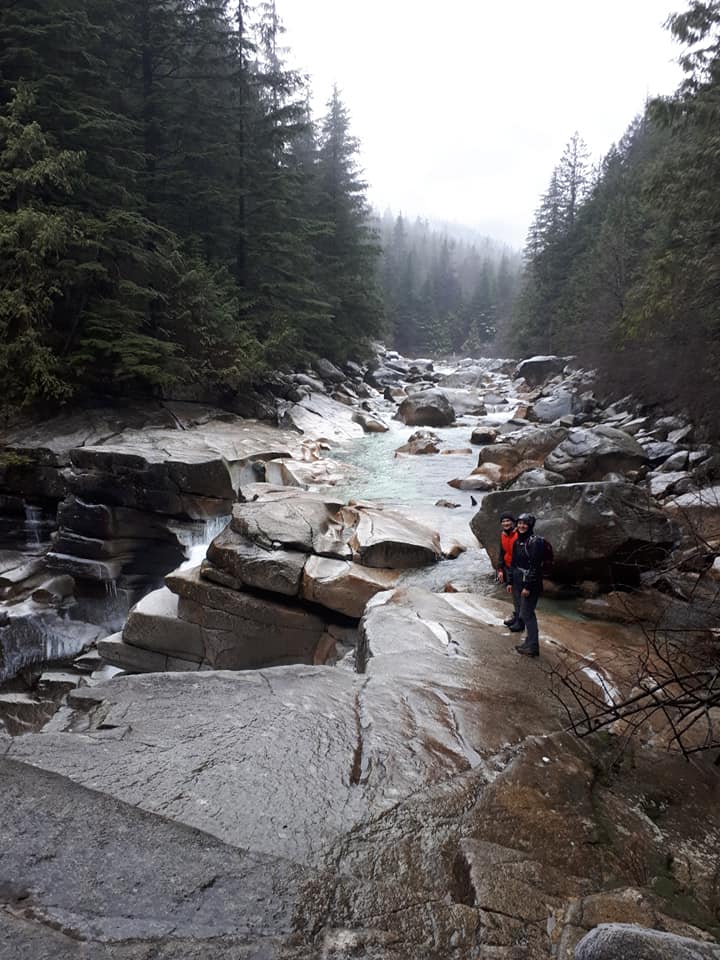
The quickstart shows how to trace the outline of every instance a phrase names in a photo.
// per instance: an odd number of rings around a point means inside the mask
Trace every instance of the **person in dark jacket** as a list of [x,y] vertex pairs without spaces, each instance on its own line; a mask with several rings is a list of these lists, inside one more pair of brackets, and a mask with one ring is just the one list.
[[513,599],[513,614],[502,622],[515,632],[524,629],[524,625],[518,616],[519,604],[519,591],[513,586],[512,565],[512,554],[513,546],[517,538],[517,534],[515,517],[510,512],[502,512],[500,516],[501,529],[499,551],[499,558],[496,572],[498,582],[504,585],[508,593],[512,593]]
[[539,642],[538,627],[535,610],[539,598],[543,590],[542,568],[543,560],[543,543],[534,535],[535,517],[527,513],[521,513],[517,519],[517,538],[513,546],[512,559],[513,584],[519,591],[519,616],[524,624],[527,634],[523,644],[514,647],[519,654],[532,657],[539,657]]

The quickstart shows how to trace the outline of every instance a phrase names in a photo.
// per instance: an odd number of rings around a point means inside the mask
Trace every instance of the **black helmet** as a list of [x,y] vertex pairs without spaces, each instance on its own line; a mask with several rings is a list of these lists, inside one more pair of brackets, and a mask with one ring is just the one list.
[[527,524],[530,529],[533,529],[536,521],[536,517],[531,514],[527,513],[522,513],[517,517],[518,522],[523,521]]

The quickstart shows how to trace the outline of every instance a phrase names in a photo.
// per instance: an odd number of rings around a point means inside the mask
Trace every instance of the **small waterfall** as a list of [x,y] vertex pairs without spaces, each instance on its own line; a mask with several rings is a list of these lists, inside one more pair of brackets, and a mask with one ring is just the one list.
[[231,517],[229,515],[216,517],[205,521],[204,528],[202,535],[202,542],[207,545],[218,535],[223,531],[230,521]]
[[209,543],[226,527],[230,520],[230,516],[219,516],[207,520],[201,525],[196,525],[190,530],[175,530],[176,534],[186,550],[187,559],[181,564],[180,569],[187,569],[199,565],[205,557]]
[[26,547],[31,550],[39,548],[42,544],[40,533],[43,521],[42,512],[42,508],[25,503],[24,507],[25,511],[25,520],[24,524]]

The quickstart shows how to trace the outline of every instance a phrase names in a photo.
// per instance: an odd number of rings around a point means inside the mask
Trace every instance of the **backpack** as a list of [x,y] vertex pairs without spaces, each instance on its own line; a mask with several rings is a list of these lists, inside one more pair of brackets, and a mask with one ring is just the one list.
[[554,561],[554,553],[552,545],[549,540],[540,536],[533,536],[533,540],[538,541],[542,549],[542,555],[541,568],[543,577],[550,577],[552,573]]

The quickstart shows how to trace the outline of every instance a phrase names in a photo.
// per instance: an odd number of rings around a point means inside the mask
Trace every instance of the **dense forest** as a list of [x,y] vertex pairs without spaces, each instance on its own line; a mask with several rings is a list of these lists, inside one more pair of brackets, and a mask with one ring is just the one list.
[[590,168],[582,139],[576,134],[566,148],[538,208],[528,236],[525,275],[510,325],[502,334],[501,347],[514,352],[573,352],[598,369],[610,389],[632,392],[648,400],[684,407],[710,423],[716,435],[720,380],[720,2],[693,2],[686,12],[672,16],[667,24],[685,51],[680,61],[687,77],[673,96],[651,101],[595,171]]
[[113,392],[124,395],[166,391],[179,384],[218,383],[231,387],[260,378],[271,368],[320,354],[337,361],[358,353],[367,338],[381,333],[383,317],[377,274],[378,249],[345,106],[335,90],[320,123],[312,122],[304,79],[283,64],[274,4],[203,0],[3,0],[0,21],[0,372],[6,405],[17,407]]
[[568,352],[599,369],[609,387],[708,412],[717,401],[720,359],[720,0],[694,3],[667,23],[684,50],[685,81],[673,96],[651,102],[597,168],[591,168],[581,137],[574,134],[551,177],[531,225],[522,265],[518,255],[486,238],[468,238],[393,213],[371,214],[347,110],[335,89],[320,120],[311,117],[306,79],[286,66],[273,0],[0,0],[0,372],[6,409],[113,394],[132,396],[210,384],[230,390],[321,355],[339,362],[363,352],[372,338],[383,337],[406,354]]
[[521,264],[521,256],[488,237],[472,237],[472,231],[448,227],[435,228],[425,220],[406,221],[401,214],[395,217],[387,210],[378,226],[382,251],[381,280],[387,327],[400,351],[409,355],[446,353],[477,355],[491,353],[497,332],[509,325],[513,301],[518,287]]

